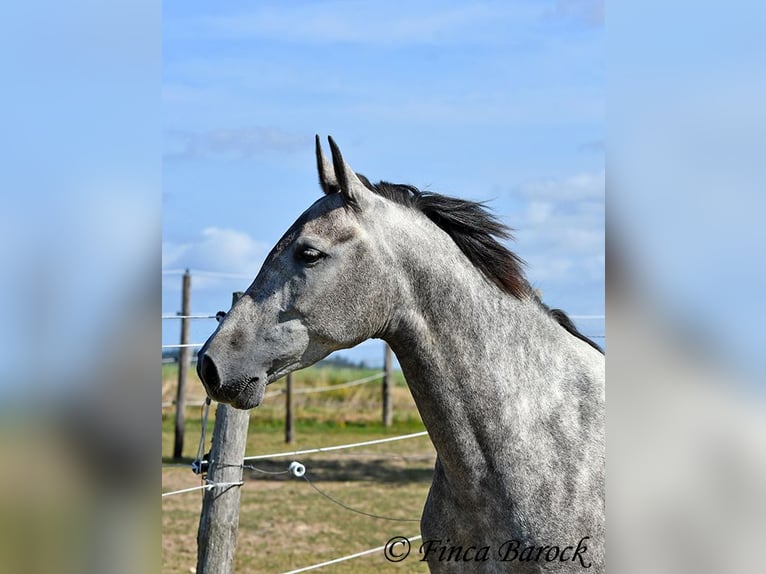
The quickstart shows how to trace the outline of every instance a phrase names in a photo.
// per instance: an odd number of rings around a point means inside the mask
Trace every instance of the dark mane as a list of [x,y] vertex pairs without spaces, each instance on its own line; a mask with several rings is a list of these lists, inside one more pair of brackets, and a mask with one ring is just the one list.
[[542,305],[561,326],[572,335],[585,342],[602,354],[604,354],[603,349],[593,341],[581,333],[579,331],[571,320],[566,314],[565,312],[560,309],[551,309],[541,302]]
[[363,176],[359,178],[373,191],[380,196],[397,203],[418,210],[449,235],[474,266],[478,268],[485,277],[507,293],[517,298],[522,298],[530,289],[523,272],[523,261],[500,243],[497,239],[512,239],[511,230],[487,210],[483,204],[419,190],[413,186],[383,182],[372,184]]
[[603,353],[599,346],[579,332],[567,315],[559,309],[551,309],[539,300],[527,281],[523,271],[524,262],[498,241],[512,239],[512,230],[488,211],[483,203],[475,202],[422,191],[413,186],[402,184],[395,184],[383,181],[373,184],[363,175],[357,174],[364,185],[379,196],[404,206],[418,210],[449,235],[468,259],[486,278],[508,294],[520,299],[532,295],[548,313],[568,332]]

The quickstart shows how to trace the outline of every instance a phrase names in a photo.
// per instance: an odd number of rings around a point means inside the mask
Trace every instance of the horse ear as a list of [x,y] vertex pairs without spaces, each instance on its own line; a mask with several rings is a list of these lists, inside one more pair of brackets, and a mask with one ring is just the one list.
[[339,188],[333,167],[323,154],[321,145],[319,135],[315,135],[316,147],[316,152],[317,166],[320,186],[325,194],[330,194],[336,192]]
[[369,192],[352,168],[345,162],[337,145],[332,137],[328,137],[329,142],[332,154],[333,164],[336,179],[341,192],[349,205],[356,209],[360,209],[366,198],[366,194]]

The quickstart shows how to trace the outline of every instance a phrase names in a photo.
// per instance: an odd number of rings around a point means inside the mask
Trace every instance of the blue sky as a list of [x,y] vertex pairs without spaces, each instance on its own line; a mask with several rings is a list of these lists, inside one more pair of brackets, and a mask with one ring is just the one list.
[[[512,248],[528,262],[527,275],[548,302],[573,314],[603,314],[604,304],[604,150],[605,93],[603,1],[562,0],[494,2],[412,2],[394,11],[388,2],[166,2],[163,7],[163,270],[211,271],[231,277],[194,274],[192,308],[197,312],[227,310],[232,291],[245,289],[257,272],[265,254],[297,216],[318,197],[313,154],[313,134],[333,135],[351,166],[374,181],[384,179],[474,200],[485,200],[516,233]],[[163,277],[163,313],[175,313],[180,307],[180,276],[166,273]],[[163,343],[177,342],[178,322],[164,321]],[[214,323],[193,326],[192,340],[205,340]],[[587,333],[603,334],[603,322],[580,323]],[[380,355],[377,345],[352,356]]]

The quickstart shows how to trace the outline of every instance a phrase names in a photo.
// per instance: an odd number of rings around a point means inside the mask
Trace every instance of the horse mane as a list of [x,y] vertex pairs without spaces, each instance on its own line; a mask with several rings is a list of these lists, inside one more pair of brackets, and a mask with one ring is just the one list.
[[403,206],[418,210],[449,235],[467,258],[490,281],[506,293],[519,299],[532,295],[548,314],[552,317],[568,332],[603,353],[602,349],[594,342],[578,331],[567,315],[560,309],[551,309],[540,300],[529,285],[523,272],[524,263],[517,255],[501,244],[499,240],[512,240],[512,230],[488,210],[484,203],[471,201],[420,190],[414,186],[383,181],[374,184],[361,174],[356,174],[364,185],[379,196]]
[[523,272],[523,261],[500,243],[497,239],[512,239],[511,230],[486,209],[484,204],[420,190],[413,186],[382,181],[374,185],[362,175],[359,179],[370,189],[378,195],[401,205],[418,210],[449,235],[472,264],[479,269],[486,278],[505,292],[519,299],[529,293],[530,289]]
[[596,343],[581,333],[579,331],[565,312],[560,309],[550,309],[548,306],[541,302],[541,304],[558,323],[567,331],[574,336],[588,344],[602,354],[604,354],[603,349]]

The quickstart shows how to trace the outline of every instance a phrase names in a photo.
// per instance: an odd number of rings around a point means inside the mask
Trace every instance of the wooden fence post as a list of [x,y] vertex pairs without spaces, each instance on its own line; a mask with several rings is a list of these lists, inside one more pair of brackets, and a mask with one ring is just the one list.
[[392,358],[392,352],[388,344],[384,342],[385,351],[384,352],[384,375],[382,381],[382,415],[383,425],[389,428],[392,424],[392,411],[391,388]]
[[289,373],[286,378],[286,399],[285,406],[286,410],[285,419],[285,443],[293,443],[294,439],[294,419],[293,406],[292,381],[293,377],[292,373]]
[[[197,538],[198,546],[197,574],[232,574],[238,533],[241,486],[232,487],[218,487],[205,491],[200,518]],[[249,419],[249,411],[238,410],[228,405],[217,405],[211,450],[209,457],[208,480],[215,483],[241,482],[243,473],[243,460],[245,452]],[[237,291],[233,296],[233,304],[243,294]]]
[[182,283],[181,332],[178,365],[178,380],[176,398],[175,437],[173,454],[174,460],[182,457],[185,427],[185,393],[188,370],[190,359],[190,348],[183,346],[189,344],[189,328],[190,320],[186,317],[190,316],[190,308],[191,276],[188,268],[182,276]]

